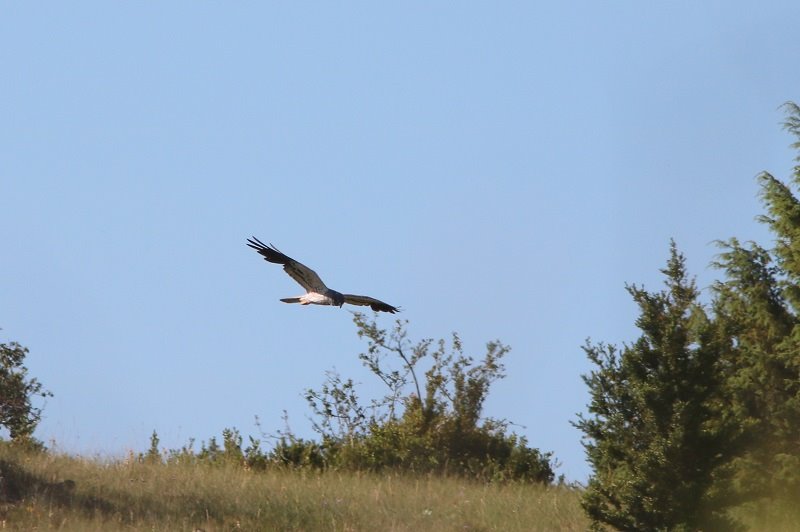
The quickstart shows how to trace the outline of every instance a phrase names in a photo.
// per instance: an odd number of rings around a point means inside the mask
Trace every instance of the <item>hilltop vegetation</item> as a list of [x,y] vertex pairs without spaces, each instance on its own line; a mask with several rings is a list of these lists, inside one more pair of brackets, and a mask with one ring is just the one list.
[[[714,265],[724,273],[724,279],[711,286],[711,303],[704,303],[674,242],[664,270],[664,289],[652,292],[633,284],[627,288],[640,311],[636,324],[642,335],[623,347],[588,342],[584,349],[597,368],[584,378],[592,394],[588,416],[581,416],[576,424],[584,433],[587,455],[594,471],[582,502],[596,529],[643,530],[735,530],[745,527],[738,519],[741,505],[793,508],[795,528],[800,519],[796,504],[800,491],[800,225],[800,203],[792,190],[800,187],[800,166],[796,166],[793,178],[787,184],[766,172],[758,177],[767,214],[761,217],[775,235],[777,245],[769,250],[753,242],[742,244],[736,238],[718,242],[722,252]],[[800,149],[800,107],[788,103],[786,127],[798,140],[793,147]]]
[[[714,265],[724,274],[703,299],[675,242],[671,243],[661,291],[630,284],[627,289],[639,310],[639,337],[620,346],[588,341],[583,348],[595,369],[583,377],[591,396],[588,412],[573,422],[582,431],[592,474],[585,489],[555,483],[555,459],[510,431],[507,420],[482,417],[482,407],[493,383],[504,377],[503,359],[510,347],[493,340],[478,360],[465,354],[457,333],[449,341],[428,339],[408,341],[405,320],[387,331],[360,314],[353,315],[358,335],[368,342],[359,359],[385,387],[385,396],[364,401],[352,380],[330,371],[322,387],[305,391],[319,439],[303,440],[284,430],[270,449],[262,449],[262,440],[250,437],[247,446],[236,429],[225,429],[220,446],[214,437],[195,451],[193,440],[181,449],[161,451],[155,432],[148,452],[109,462],[65,456],[45,450],[31,435],[42,413],[32,406],[31,397],[49,395],[22,365],[28,350],[15,343],[0,345],[0,425],[8,430],[11,442],[0,442],[0,518],[3,526],[46,529],[104,530],[110,528],[184,529],[467,530],[796,530],[800,515],[796,502],[800,496],[800,202],[793,191],[800,189],[800,165],[788,184],[765,172],[759,178],[766,214],[761,219],[776,235],[773,249],[731,238],[718,243],[722,251]],[[798,138],[794,146],[800,151],[800,107],[787,103],[786,129]]]
[[583,530],[588,526],[579,504],[579,493],[573,489],[526,483],[483,483],[439,475],[385,474],[271,468],[258,472],[233,463],[201,463],[153,462],[145,456],[107,462],[49,453],[18,452],[5,445],[0,446],[0,527],[46,530],[161,530],[165,531],[218,530],[484,530],[522,531]]
[[[586,526],[575,488],[553,485],[555,464],[550,454],[528,446],[526,440],[508,432],[506,420],[481,418],[482,406],[492,383],[504,376],[502,357],[510,350],[499,342],[490,342],[480,361],[465,355],[457,334],[448,342],[428,339],[412,344],[406,336],[406,322],[397,321],[393,330],[385,330],[358,313],[354,323],[369,347],[360,359],[387,388],[385,396],[364,403],[353,382],[330,371],[320,390],[308,389],[305,395],[314,413],[319,440],[303,440],[286,429],[269,449],[262,448],[262,439],[250,437],[246,445],[237,429],[224,429],[220,443],[214,436],[196,448],[193,439],[180,449],[163,450],[154,431],[149,450],[122,460],[101,461],[46,452],[28,431],[0,444],[0,518],[5,527],[67,530],[150,529],[161,530],[272,530],[531,530],[580,529]],[[22,382],[26,378],[21,356],[16,371]],[[28,410],[37,416],[28,424],[34,427],[40,412]]]

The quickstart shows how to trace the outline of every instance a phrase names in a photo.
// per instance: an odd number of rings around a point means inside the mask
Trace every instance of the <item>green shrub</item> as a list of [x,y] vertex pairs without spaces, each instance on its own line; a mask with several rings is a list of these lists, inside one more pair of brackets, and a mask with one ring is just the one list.
[[[488,343],[485,355],[479,362],[464,354],[460,338],[454,333],[449,345],[443,340],[426,339],[412,345],[407,338],[405,321],[397,320],[392,331],[379,328],[374,320],[369,322],[362,314],[353,313],[359,337],[367,338],[368,350],[359,356],[364,364],[388,389],[385,396],[366,405],[358,396],[352,379],[344,379],[335,372],[328,372],[326,381],[319,390],[307,390],[306,397],[315,415],[314,427],[323,438],[324,450],[320,455],[326,466],[352,470],[397,470],[425,473],[453,474],[484,480],[511,480],[551,483],[554,478],[552,455],[529,447],[526,440],[507,433],[507,421],[481,418],[481,411],[492,383],[505,376],[501,360],[511,349],[497,341]],[[419,372],[426,363],[428,367],[420,379]]]
[[39,449],[43,448],[42,444],[33,438],[33,433],[41,417],[41,409],[34,406],[32,400],[36,396],[43,398],[49,397],[53,394],[43,389],[42,385],[34,378],[28,378],[24,360],[29,350],[16,342],[0,343],[0,427],[6,428],[12,441],[30,448]]

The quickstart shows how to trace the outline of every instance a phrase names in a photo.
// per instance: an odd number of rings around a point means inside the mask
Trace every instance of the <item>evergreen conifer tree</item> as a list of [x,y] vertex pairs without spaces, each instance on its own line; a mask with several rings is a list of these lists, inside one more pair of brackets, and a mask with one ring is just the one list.
[[673,242],[664,275],[666,288],[658,292],[650,292],[634,285],[626,287],[641,311],[636,323],[642,334],[635,342],[620,349],[612,345],[588,343],[583,349],[597,368],[583,378],[591,392],[590,417],[579,416],[576,426],[584,432],[587,455],[594,471],[585,492],[583,503],[597,530],[607,525],[620,530],[669,530],[730,529],[735,525],[723,515],[729,502],[726,491],[715,486],[715,476],[731,458],[731,447],[736,440],[736,426],[720,416],[721,364],[724,360],[725,339],[697,301],[698,291],[693,280],[687,276],[685,261]]
[[[753,243],[745,248],[735,238],[721,244],[725,249],[716,265],[726,273],[726,280],[715,285],[715,314],[728,339],[729,348],[726,388],[732,400],[731,409],[747,436],[746,447],[735,463],[737,486],[741,496],[746,499],[762,497],[796,499],[800,492],[800,329],[797,317],[800,313],[800,202],[792,189],[800,189],[800,166],[795,166],[793,176],[788,185],[765,171],[759,177],[762,199],[768,212],[759,219],[768,225],[776,237],[774,249],[770,252]],[[800,107],[788,102],[785,126],[798,140],[792,146],[800,149]]]

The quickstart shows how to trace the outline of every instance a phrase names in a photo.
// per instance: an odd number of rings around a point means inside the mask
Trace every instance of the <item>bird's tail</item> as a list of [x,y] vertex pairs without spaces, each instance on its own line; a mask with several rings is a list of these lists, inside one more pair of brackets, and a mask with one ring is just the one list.
[[300,303],[300,301],[301,301],[299,297],[293,297],[289,298],[283,298],[279,300],[283,302],[286,303]]

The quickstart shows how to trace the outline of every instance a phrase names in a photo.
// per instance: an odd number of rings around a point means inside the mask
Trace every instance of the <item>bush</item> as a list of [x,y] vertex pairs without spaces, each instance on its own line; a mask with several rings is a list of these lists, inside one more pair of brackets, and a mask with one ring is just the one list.
[[32,435],[41,417],[41,409],[33,406],[32,399],[36,396],[44,398],[53,395],[48,391],[44,390],[41,384],[34,378],[27,378],[27,368],[23,365],[25,357],[28,353],[28,349],[15,342],[9,343],[0,343],[0,425],[8,430],[11,440],[17,443],[36,448],[42,447],[41,443],[35,440]]
[[[460,338],[454,333],[449,346],[442,340],[424,339],[413,346],[407,338],[406,322],[398,320],[391,331],[379,328],[374,320],[369,322],[362,314],[354,313],[359,336],[368,340],[368,351],[360,355],[362,363],[389,388],[386,395],[366,406],[358,396],[354,382],[330,371],[320,390],[307,390],[306,397],[315,415],[314,427],[323,439],[323,451],[319,455],[328,467],[377,471],[387,469],[426,473],[454,474],[484,480],[516,480],[550,484],[554,479],[552,454],[528,447],[525,439],[507,433],[508,424],[505,420],[481,419],[481,412],[491,384],[505,375],[501,360],[511,349],[498,341],[488,343],[486,353],[480,362],[464,354]],[[429,365],[421,380],[419,373],[423,364]]]
[[[412,346],[406,338],[405,322],[398,320],[393,330],[386,331],[356,312],[354,319],[360,336],[368,340],[368,350],[359,358],[388,388],[387,394],[366,404],[358,395],[355,383],[331,370],[320,390],[306,390],[306,398],[314,413],[313,426],[321,438],[319,442],[296,437],[289,428],[279,432],[273,449],[267,452],[261,449],[260,441],[250,436],[250,445],[242,450],[242,437],[237,429],[224,429],[222,447],[214,436],[195,453],[192,441],[181,449],[167,452],[167,463],[238,464],[248,469],[261,470],[271,467],[314,470],[333,469],[356,471],[393,471],[455,475],[486,481],[517,481],[550,484],[554,479],[552,454],[528,446],[526,439],[509,432],[507,421],[481,417],[481,410],[492,383],[505,375],[501,361],[510,348],[496,341],[488,343],[485,355],[479,363],[464,354],[459,336],[454,334],[449,346],[443,341],[423,340]],[[157,436],[153,433],[150,451],[140,460],[161,461]],[[419,373],[426,362],[428,366],[421,379]]]

